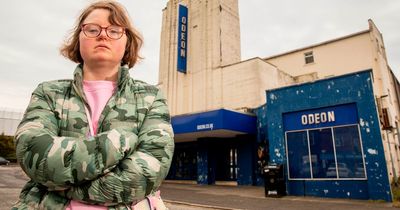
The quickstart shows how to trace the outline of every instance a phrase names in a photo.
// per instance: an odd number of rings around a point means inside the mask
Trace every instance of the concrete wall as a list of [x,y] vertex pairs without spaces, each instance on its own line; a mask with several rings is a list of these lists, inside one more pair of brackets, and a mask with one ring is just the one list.
[[[188,0],[170,0],[163,12],[163,16],[161,36],[159,83],[160,88],[165,92],[166,96],[170,103],[171,114],[174,115],[201,111],[212,110],[215,106],[214,99],[220,96],[212,91],[219,89],[219,85],[215,86],[221,79],[220,75],[214,71],[222,66],[240,61],[240,32],[239,27],[238,4],[237,0],[220,0],[210,1]],[[177,7],[178,3],[182,3],[188,7],[188,35],[187,74],[179,73],[176,66],[177,52]]]
[[[348,38],[315,46],[305,48],[283,55],[264,59],[268,62],[276,66],[281,70],[293,76],[297,76],[316,72],[319,78],[323,78],[353,72],[356,70],[371,68],[373,59],[373,56],[371,48],[369,32],[365,31],[354,36],[349,36]],[[304,53],[313,51],[314,61],[313,63],[305,64]]]
[[220,106],[230,109],[239,110],[243,111],[247,108],[255,108],[266,103],[265,90],[279,87],[294,83],[294,78],[287,74],[279,70],[274,66],[266,62],[259,58],[254,58],[245,61],[227,66],[221,68],[222,74],[221,90],[222,103]]

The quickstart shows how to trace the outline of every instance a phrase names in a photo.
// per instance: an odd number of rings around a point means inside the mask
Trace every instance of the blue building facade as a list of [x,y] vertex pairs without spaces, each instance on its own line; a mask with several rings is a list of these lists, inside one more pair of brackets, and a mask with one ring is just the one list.
[[249,115],[224,109],[173,117],[172,122],[177,141],[174,158],[168,178],[176,180],[191,180],[201,184],[214,184],[219,181],[233,181],[240,185],[264,185],[262,168],[269,163],[283,164],[286,189],[288,195],[380,200],[391,201],[391,191],[381,134],[380,125],[372,83],[372,70],[358,72],[316,81],[274,89],[266,91],[267,103],[254,110],[254,115]]
[[380,125],[373,91],[371,70],[364,71],[312,82],[275,89],[266,91],[267,104],[258,110],[258,117],[266,116],[258,126],[258,130],[267,133],[267,139],[269,146],[269,162],[283,165],[285,169],[286,188],[288,195],[300,195],[324,197],[382,200],[391,201],[391,192],[381,135]]

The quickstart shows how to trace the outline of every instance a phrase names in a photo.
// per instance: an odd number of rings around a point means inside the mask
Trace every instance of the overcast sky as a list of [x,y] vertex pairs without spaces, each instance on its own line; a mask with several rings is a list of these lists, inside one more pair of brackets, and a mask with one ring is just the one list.
[[[239,0],[239,10],[241,29],[241,42],[242,60],[254,57],[266,57],[346,35],[368,29],[368,19],[372,19],[383,35],[389,63],[396,75],[400,75],[400,1],[394,0],[282,0]],[[66,78],[72,78],[72,74],[76,65],[62,57],[58,50],[72,28],[79,13],[90,1],[86,0],[61,1],[47,0],[25,1],[21,0],[3,1],[0,12],[0,109],[24,110],[29,102],[30,94],[39,83],[43,81]],[[159,49],[162,9],[166,6],[167,0],[126,0],[120,1],[127,9],[135,25],[143,35],[145,43],[141,53],[145,58],[130,72],[133,77],[155,85],[158,80]]]

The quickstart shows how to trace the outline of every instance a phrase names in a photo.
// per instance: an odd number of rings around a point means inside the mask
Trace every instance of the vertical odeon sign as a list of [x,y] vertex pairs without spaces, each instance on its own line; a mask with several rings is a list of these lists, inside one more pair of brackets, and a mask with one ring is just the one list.
[[177,41],[178,45],[177,53],[178,51],[177,60],[177,69],[179,72],[186,73],[187,57],[187,36],[188,32],[187,28],[188,24],[188,9],[186,6],[179,4],[178,9],[178,43]]

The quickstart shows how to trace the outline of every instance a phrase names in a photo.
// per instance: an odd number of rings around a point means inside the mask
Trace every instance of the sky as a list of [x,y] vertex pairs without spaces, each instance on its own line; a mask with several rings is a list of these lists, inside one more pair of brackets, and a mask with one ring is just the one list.
[[[372,19],[383,35],[389,65],[400,79],[400,1],[392,0],[292,0],[238,0],[241,36],[241,45],[242,61],[254,57],[267,57],[368,29],[368,19]],[[4,1],[0,9],[0,109],[23,111],[26,107],[29,101],[31,93],[40,82],[58,79],[66,79],[71,78],[76,64],[62,57],[59,52],[59,48],[66,39],[82,9],[93,1],[85,0],[62,1],[46,0],[26,1],[20,0]],[[126,8],[134,25],[141,33],[144,38],[144,45],[140,54],[145,58],[131,70],[131,76],[152,84],[156,84],[158,80],[159,57],[162,10],[167,5],[168,0],[154,0],[150,1],[136,0],[120,0]]]

